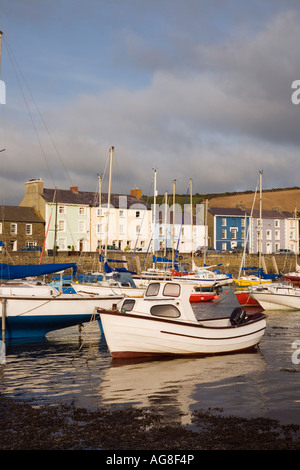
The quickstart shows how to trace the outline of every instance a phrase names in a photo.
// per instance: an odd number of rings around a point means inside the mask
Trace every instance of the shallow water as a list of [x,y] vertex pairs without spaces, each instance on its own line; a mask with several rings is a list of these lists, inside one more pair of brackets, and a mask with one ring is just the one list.
[[[65,403],[92,409],[107,405],[121,406],[129,404],[139,406],[152,407],[162,412],[167,419],[189,425],[193,410],[219,409],[223,415],[236,415],[246,417],[262,416],[275,418],[284,423],[300,423],[300,367],[292,357],[293,353],[297,355],[297,349],[291,347],[294,341],[300,340],[300,311],[295,312],[268,312],[267,329],[257,352],[204,358],[182,358],[138,362],[112,361],[105,342],[101,336],[97,322],[89,324],[80,336],[76,327],[50,333],[44,341],[22,343],[14,342],[6,346],[6,365],[0,365],[0,383],[1,391],[5,396],[29,401],[33,404],[48,404]],[[219,303],[203,303],[193,306],[198,317],[224,316],[230,314],[234,307],[238,305],[232,289],[228,288],[221,294]]]

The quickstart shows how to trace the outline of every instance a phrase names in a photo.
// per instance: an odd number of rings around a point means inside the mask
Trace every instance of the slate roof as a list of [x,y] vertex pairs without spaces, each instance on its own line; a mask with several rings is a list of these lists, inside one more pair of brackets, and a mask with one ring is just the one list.
[[[57,192],[57,199],[58,203],[64,204],[85,205],[95,207],[99,206],[99,195],[94,192],[83,191],[63,190],[58,189]],[[111,194],[111,205],[116,208],[119,208],[120,196],[127,196],[127,208],[129,208],[135,204],[139,204],[147,207],[147,209],[150,209],[150,205],[149,205],[141,198],[135,196],[123,194]],[[47,203],[55,203],[55,189],[50,189],[44,188],[42,195],[41,195]],[[108,200],[108,193],[101,193],[101,205],[107,204]],[[122,200],[122,204],[125,202]],[[123,206],[120,208],[124,208]]]
[[[245,213],[249,217],[251,213],[251,209],[234,208],[212,207],[207,210],[213,215],[220,216],[236,216],[245,217]],[[292,218],[293,214],[287,211],[269,210],[262,210],[262,217],[265,218],[279,219]],[[255,218],[260,218],[260,210],[253,210],[252,216]]]
[[44,223],[43,219],[37,214],[34,209],[30,207],[14,206],[0,206],[0,221],[7,222],[13,222],[36,223]]

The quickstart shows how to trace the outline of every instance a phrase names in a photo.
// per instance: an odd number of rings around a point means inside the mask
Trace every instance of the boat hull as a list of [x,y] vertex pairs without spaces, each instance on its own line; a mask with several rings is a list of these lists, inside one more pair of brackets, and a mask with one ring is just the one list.
[[275,294],[271,292],[257,292],[255,293],[251,293],[251,297],[259,303],[261,307],[265,310],[300,310],[300,294],[299,296],[284,294]]
[[200,292],[194,291],[190,296],[190,302],[192,303],[205,302],[209,302],[218,299],[218,296],[213,292]]
[[196,322],[186,322],[161,319],[134,314],[98,310],[109,350],[113,358],[145,357],[154,356],[184,356],[226,354],[251,349],[259,343],[264,333],[266,326],[266,319],[264,315],[260,315],[258,319],[235,327],[231,326],[229,319],[220,319],[206,320],[200,323]]
[[5,317],[5,327],[1,333],[2,340],[18,338],[35,338],[45,336],[48,332],[80,324],[91,321],[93,318],[97,318],[96,309],[101,305],[105,308],[111,308],[114,303],[116,304],[124,298],[122,297],[105,297],[95,296],[91,297],[74,294],[62,294],[61,296],[52,298],[46,297],[35,297],[31,298],[19,297],[1,297],[2,306],[1,317]]
[[259,302],[252,298],[249,293],[248,290],[243,290],[239,291],[236,291],[235,294],[237,299],[241,306],[246,307],[256,307],[260,305]]

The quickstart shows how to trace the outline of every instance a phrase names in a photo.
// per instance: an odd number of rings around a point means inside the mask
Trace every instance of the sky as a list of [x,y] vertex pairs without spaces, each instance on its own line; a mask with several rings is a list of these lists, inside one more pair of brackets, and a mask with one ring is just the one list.
[[193,193],[214,193],[255,190],[260,171],[263,170],[263,189],[299,186],[300,125],[300,106],[292,102],[293,82],[300,79],[300,1],[293,0],[142,0],[0,0],[0,28],[3,32],[0,79],[6,84],[6,104],[0,104],[0,201],[7,205],[18,205],[24,196],[24,182],[34,178],[43,178],[46,187],[64,189],[75,186],[84,191],[98,191],[98,174],[103,177],[102,190],[107,192],[109,148],[114,147],[112,178],[112,192],[128,194],[136,186],[147,196],[153,195],[153,173],[156,168],[158,194],[171,193],[176,179],[176,193],[186,194],[191,177]]

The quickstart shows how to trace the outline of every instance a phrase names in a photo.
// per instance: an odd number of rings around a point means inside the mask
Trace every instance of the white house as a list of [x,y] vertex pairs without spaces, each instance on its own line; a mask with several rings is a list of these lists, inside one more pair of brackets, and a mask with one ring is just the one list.
[[[190,253],[195,250],[199,246],[203,246],[205,239],[204,212],[204,204],[200,204],[196,205],[196,214],[193,213],[193,217],[191,217],[191,209],[190,205],[185,205],[183,209],[180,204],[175,204],[175,207],[163,204],[160,206],[157,205],[155,212],[156,216],[156,222],[154,231],[155,235],[155,251],[164,251],[165,248],[170,249],[173,247],[173,239],[174,241],[174,249],[178,250],[181,253]],[[173,213],[174,217],[174,224],[173,221]]]

